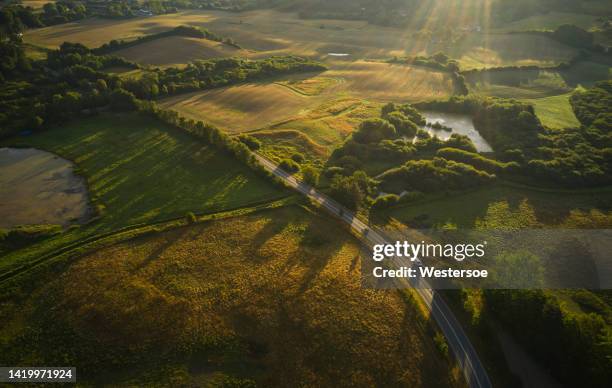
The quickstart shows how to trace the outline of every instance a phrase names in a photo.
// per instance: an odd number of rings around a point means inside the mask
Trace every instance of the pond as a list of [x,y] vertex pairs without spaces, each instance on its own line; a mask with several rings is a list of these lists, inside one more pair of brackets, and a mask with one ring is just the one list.
[[424,127],[422,128],[432,135],[436,135],[443,140],[447,140],[452,133],[456,133],[468,136],[474,144],[478,152],[492,152],[493,150],[490,145],[479,133],[474,127],[473,121],[471,117],[465,114],[445,113],[441,112],[423,111],[422,114],[426,119],[428,123],[439,123],[446,127],[452,128],[452,131],[441,129],[436,129],[428,127]]
[[75,174],[72,163],[52,153],[32,148],[0,148],[0,228],[10,228],[20,225],[47,224],[59,224],[65,226],[74,222],[81,222],[87,219],[89,212],[87,187],[85,180]]

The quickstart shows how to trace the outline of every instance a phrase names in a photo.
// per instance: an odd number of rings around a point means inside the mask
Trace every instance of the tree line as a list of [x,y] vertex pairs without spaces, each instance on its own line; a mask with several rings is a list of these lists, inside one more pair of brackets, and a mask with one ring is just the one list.
[[172,36],[181,36],[212,40],[213,41],[221,42],[239,49],[242,48],[231,38],[223,38],[205,29],[193,26],[189,26],[181,25],[169,30],[153,34],[145,35],[129,41],[121,40],[113,40],[91,51],[99,55],[108,54],[118,50],[123,49],[159,39]]
[[[23,130],[35,130],[47,124],[61,122],[74,115],[91,114],[100,109],[125,110],[135,109],[139,100],[151,100],[161,96],[215,87],[282,74],[321,70],[326,68],[319,63],[293,56],[269,58],[257,61],[238,59],[219,59],[195,62],[182,69],[170,68],[145,71],[139,79],[124,79],[103,70],[113,66],[136,68],[139,66],[121,58],[105,55],[97,55],[91,50],[81,44],[65,43],[56,50],[49,52],[46,60],[30,62],[25,59],[22,45],[15,44],[15,53],[12,63],[16,66],[9,72],[4,73],[10,78],[1,84],[0,95],[0,136],[8,136]],[[19,59],[23,60],[23,66],[17,70]]]

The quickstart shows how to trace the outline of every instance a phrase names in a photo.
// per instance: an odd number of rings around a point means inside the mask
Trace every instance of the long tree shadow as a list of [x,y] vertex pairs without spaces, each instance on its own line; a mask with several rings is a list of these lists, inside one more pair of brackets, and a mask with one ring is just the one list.
[[[333,257],[338,253],[347,240],[344,236],[344,230],[340,230],[337,234],[333,235],[326,233],[327,229],[321,227],[321,222],[335,222],[327,219],[325,220],[314,215],[314,219],[310,221],[303,234],[303,238],[299,242],[298,250],[294,254],[292,260],[287,261],[287,270],[297,265],[302,265],[308,268],[302,279],[302,283],[298,292],[302,293],[307,290]],[[341,229],[341,225],[337,225],[337,229]]]

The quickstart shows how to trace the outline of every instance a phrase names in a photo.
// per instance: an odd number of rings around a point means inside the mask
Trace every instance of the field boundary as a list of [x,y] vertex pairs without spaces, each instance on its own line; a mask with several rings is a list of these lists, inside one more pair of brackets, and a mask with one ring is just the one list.
[[[163,231],[178,227],[189,225],[190,223],[185,216],[182,216],[148,223],[135,224],[127,226],[108,232],[91,236],[74,242],[43,255],[39,258],[12,270],[0,274],[0,287],[6,284],[6,282],[24,273],[59,256],[66,255],[80,249],[85,250],[78,253],[83,254],[92,249],[96,249],[150,233],[154,233]],[[289,205],[298,198],[295,194],[291,193],[278,198],[262,201],[255,202],[239,207],[210,212],[194,213],[196,217],[195,223],[200,223],[218,219],[229,218],[248,214],[259,211],[281,207]],[[125,238],[113,239],[111,237],[115,237],[126,234]],[[102,242],[107,239],[111,240],[108,243]]]

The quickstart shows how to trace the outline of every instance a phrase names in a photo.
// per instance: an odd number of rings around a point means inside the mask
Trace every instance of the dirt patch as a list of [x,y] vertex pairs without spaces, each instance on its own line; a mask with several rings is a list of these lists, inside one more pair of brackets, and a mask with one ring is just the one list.
[[57,224],[66,225],[73,222],[84,221],[88,216],[88,195],[85,181],[74,173],[72,163],[51,153],[31,148],[24,149],[8,148],[0,148],[0,227],[9,228],[19,225],[44,224]]

